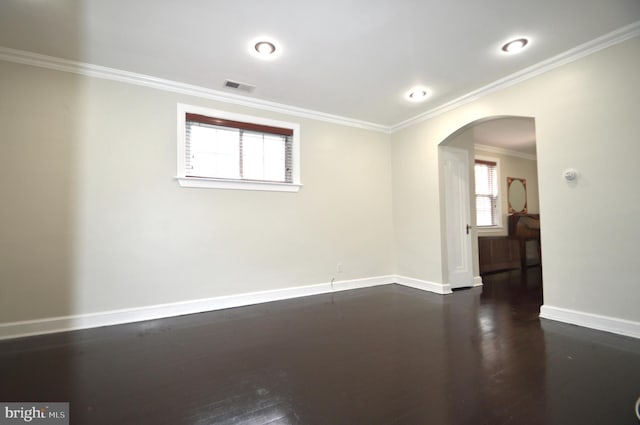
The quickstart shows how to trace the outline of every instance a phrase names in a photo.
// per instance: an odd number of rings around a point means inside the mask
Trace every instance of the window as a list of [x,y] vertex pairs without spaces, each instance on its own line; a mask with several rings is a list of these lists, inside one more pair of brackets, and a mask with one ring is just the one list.
[[299,125],[295,124],[178,104],[178,180],[181,186],[235,189],[288,191],[298,191],[301,185],[299,179]]
[[476,159],[474,168],[475,182],[476,214],[476,225],[479,227],[496,227],[500,225],[500,219],[498,189],[498,169],[497,162],[488,160]]

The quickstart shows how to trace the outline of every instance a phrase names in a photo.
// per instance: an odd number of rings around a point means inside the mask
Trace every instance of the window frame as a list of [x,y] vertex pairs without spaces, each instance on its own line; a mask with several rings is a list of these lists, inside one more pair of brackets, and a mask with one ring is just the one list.
[[[500,176],[501,167],[499,158],[480,155],[475,155],[473,163],[474,177],[474,197],[473,197],[475,217],[474,216],[476,230],[480,233],[485,232],[492,232],[503,229],[502,200],[502,184]],[[477,223],[476,197],[475,188],[475,161],[496,163],[497,198],[496,207],[496,225],[480,226]]]
[[[300,127],[299,123],[294,123],[235,113],[191,105],[178,103],[177,108],[177,173],[175,177],[181,187],[224,189],[247,190],[293,192],[298,192],[302,186],[300,179]],[[186,114],[198,115],[210,118],[213,123],[216,119],[240,123],[246,128],[251,126],[279,128],[292,131],[291,141],[291,182],[279,182],[256,180],[244,180],[236,179],[188,176],[185,157],[186,153]]]

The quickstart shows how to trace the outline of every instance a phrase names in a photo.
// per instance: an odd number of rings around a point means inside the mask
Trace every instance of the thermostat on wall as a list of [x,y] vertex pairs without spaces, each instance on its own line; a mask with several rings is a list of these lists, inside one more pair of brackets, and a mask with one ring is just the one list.
[[568,181],[572,181],[576,179],[577,177],[577,171],[574,169],[568,169],[563,172],[563,177]]

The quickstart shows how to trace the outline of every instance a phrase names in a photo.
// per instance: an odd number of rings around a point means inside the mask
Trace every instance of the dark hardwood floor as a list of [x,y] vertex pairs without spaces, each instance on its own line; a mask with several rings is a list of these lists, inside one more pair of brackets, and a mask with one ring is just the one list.
[[134,324],[35,337],[0,342],[0,401],[70,401],[71,424],[195,424],[328,424],[332,425],[413,424],[638,424],[632,407],[640,393],[640,340],[543,320],[537,317],[542,298],[540,269],[534,266],[523,275],[518,270],[484,276],[485,286],[441,296],[395,285],[384,286]]

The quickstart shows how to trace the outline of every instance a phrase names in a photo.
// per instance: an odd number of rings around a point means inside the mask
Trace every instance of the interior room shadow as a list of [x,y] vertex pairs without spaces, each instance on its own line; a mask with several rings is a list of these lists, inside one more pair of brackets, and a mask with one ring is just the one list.
[[[78,150],[82,143],[78,120],[81,110],[82,89],[80,77],[75,74],[53,70],[49,60],[33,61],[37,66],[26,64],[18,59],[0,60],[0,127],[2,134],[0,145],[0,260],[0,337],[4,338],[50,330],[57,319],[74,315],[74,296],[76,281],[76,245],[78,210]],[[77,59],[81,53],[83,36],[81,30],[83,15],[81,2],[27,2],[11,0],[3,3],[0,21],[4,34],[10,33],[13,41],[25,43],[13,46],[25,50],[24,57],[38,57],[41,49],[54,43],[63,59]],[[74,335],[69,334],[56,339],[55,345],[49,347],[51,336],[34,336],[0,341],[0,352],[3,356],[20,355],[3,349],[9,343],[34,344],[43,350],[52,349],[38,364],[24,364],[24,368],[37,369],[40,382],[22,382],[20,368],[8,370],[0,364],[1,386],[0,401],[70,401],[73,376],[72,353],[59,348]],[[56,400],[43,390],[59,385],[62,391],[54,392]],[[19,15],[32,22],[31,26],[17,25]]]

